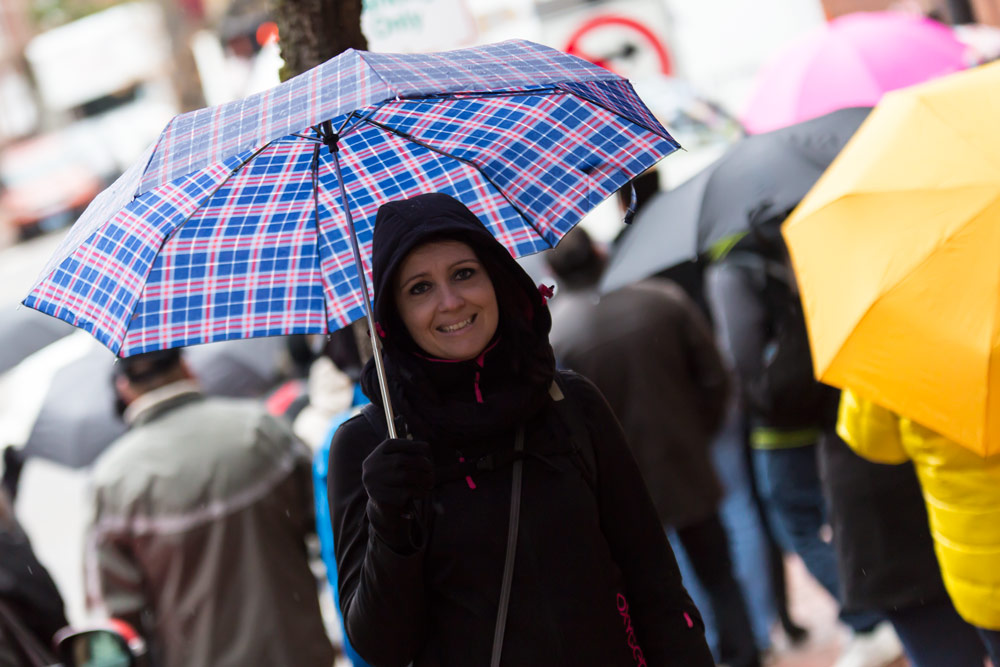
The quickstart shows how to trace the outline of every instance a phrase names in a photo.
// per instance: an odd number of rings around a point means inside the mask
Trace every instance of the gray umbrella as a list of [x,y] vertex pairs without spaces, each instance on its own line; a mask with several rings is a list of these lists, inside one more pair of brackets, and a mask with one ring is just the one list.
[[[91,351],[69,363],[54,374],[24,447],[25,457],[38,456],[75,468],[90,465],[111,442],[125,431],[125,426],[114,410],[115,396],[112,385],[112,374],[115,356],[105,348],[96,345]],[[206,394],[237,397],[260,397],[281,379],[285,339],[280,337],[228,341],[190,347],[184,355]]]
[[76,330],[67,323],[34,310],[19,306],[0,307],[0,374],[10,370],[28,356],[49,344]]
[[615,252],[602,280],[601,289],[607,291],[661,271],[673,265],[736,241],[749,230],[754,219],[781,221],[808,192],[868,115],[870,108],[852,108],[839,110],[818,118],[774,131],[747,137],[734,144],[715,162],[684,184],[655,199],[657,210],[646,216],[642,215],[652,202],[640,212],[619,248]]
[[75,468],[89,465],[111,442],[125,431],[125,426],[114,411],[115,397],[111,382],[111,369],[115,358],[108,350],[95,346],[91,351],[55,372],[24,447],[25,457],[38,456]]
[[600,287],[602,292],[609,292],[649,276],[671,266],[698,258],[698,226],[689,222],[698,218],[711,171],[706,169],[672,190],[656,194],[642,207],[618,244],[603,276]]

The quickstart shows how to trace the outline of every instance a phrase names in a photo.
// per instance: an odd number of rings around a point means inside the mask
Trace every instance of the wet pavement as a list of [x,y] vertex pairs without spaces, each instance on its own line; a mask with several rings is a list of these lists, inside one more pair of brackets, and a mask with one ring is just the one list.
[[[829,667],[834,664],[849,636],[848,631],[837,620],[837,608],[833,599],[810,577],[801,561],[796,556],[786,559],[786,569],[789,583],[790,613],[794,621],[810,630],[809,638],[798,646],[791,646],[779,629],[774,635],[774,651],[765,663],[766,667]],[[890,667],[908,667],[909,662],[903,658],[892,663]]]

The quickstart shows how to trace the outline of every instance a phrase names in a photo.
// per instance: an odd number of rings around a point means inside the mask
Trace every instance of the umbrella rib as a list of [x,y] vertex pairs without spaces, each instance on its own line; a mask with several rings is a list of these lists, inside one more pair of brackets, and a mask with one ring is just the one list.
[[[362,116],[353,111],[337,131],[337,134],[342,138],[348,135],[359,126],[361,121],[370,119],[376,112],[389,103],[389,100],[385,100],[373,106]],[[347,125],[347,123],[352,117],[357,118],[358,122],[344,129]]]
[[[336,131],[335,135],[340,135],[345,127],[356,114],[356,111],[352,110],[341,124]],[[377,105],[371,112],[380,107],[382,105]]]
[[[921,106],[944,126],[954,131],[969,148],[978,148],[978,144],[972,138],[968,136],[956,126],[949,124],[949,118],[943,116],[935,106],[924,96],[919,96],[918,101]],[[995,162],[993,158],[993,153],[987,150],[978,150],[980,156],[995,167],[1000,169],[1000,163]]]
[[[192,210],[190,214],[165,236],[158,248],[155,256],[159,256],[164,247],[183,226],[187,224],[209,199],[238,172],[272,144],[269,142],[258,149],[230,171],[228,175],[213,188],[210,192],[206,194]],[[122,345],[124,345],[126,335],[129,327],[136,316],[136,311],[142,298],[142,291],[140,291],[127,320],[128,323],[122,336]],[[152,270],[153,265],[151,261],[148,270]]]
[[[311,178],[313,191],[314,209],[314,216],[316,231],[316,246],[317,268],[321,278],[321,284],[323,279],[324,273],[322,269],[322,258],[320,252],[320,225],[318,191],[318,165],[321,148],[321,144],[317,143],[314,147],[312,163],[311,164]],[[329,322],[331,311],[327,297],[327,292],[324,285],[322,291],[324,303],[326,332],[329,336],[330,330]]]
[[436,93],[399,98],[393,101],[400,103],[415,102],[422,102],[430,100],[451,99],[474,99],[496,97],[508,97],[530,95],[553,94],[566,94],[566,91],[554,86],[545,86],[538,88],[531,88],[494,91],[459,91],[443,93]]
[[462,158],[430,145],[416,138],[409,134],[385,125],[370,118],[366,117],[359,120],[370,124],[378,128],[412,142],[433,152],[466,164],[476,170],[518,214],[526,224],[532,228],[538,236],[548,244],[550,248],[554,247],[539,229],[520,209],[494,181],[484,172],[482,168],[467,158]]

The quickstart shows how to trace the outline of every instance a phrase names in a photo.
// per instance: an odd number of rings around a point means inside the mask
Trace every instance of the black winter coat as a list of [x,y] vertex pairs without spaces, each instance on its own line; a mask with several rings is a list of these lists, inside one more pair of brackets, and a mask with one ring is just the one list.
[[[502,664],[521,667],[563,665],[710,667],[713,663],[705,643],[700,616],[683,588],[679,572],[652,503],[619,426],[599,391],[580,375],[564,373],[566,395],[584,417],[596,460],[594,480],[570,454],[573,438],[552,404],[527,422],[521,515]],[[329,486],[341,602],[348,637],[361,655],[376,666],[488,665],[505,558],[512,475],[510,465],[473,475],[472,485],[462,478],[437,485],[428,509],[427,541],[414,555],[400,556],[369,531],[366,510],[367,495],[361,481],[361,464],[381,439],[363,415],[344,423],[332,440]],[[512,447],[515,430],[492,441],[472,443],[461,454],[470,460],[489,452]],[[453,463],[457,454],[435,446],[435,466]]]

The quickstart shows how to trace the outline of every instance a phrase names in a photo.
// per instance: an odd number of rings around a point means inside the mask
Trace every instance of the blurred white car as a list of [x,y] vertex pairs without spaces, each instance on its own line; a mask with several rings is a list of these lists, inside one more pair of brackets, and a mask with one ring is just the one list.
[[71,224],[104,185],[102,175],[95,167],[92,159],[82,152],[70,133],[64,131],[26,139],[7,146],[0,153],[0,218],[21,238]]

